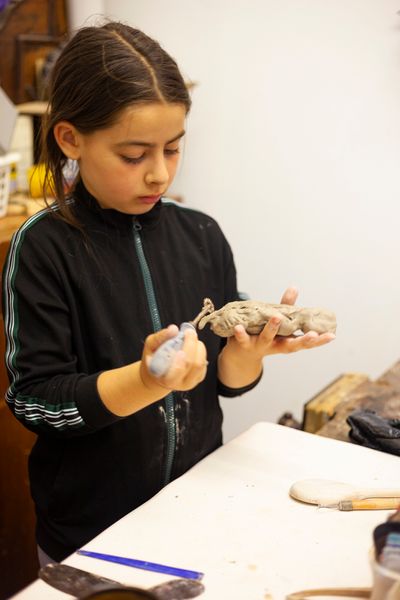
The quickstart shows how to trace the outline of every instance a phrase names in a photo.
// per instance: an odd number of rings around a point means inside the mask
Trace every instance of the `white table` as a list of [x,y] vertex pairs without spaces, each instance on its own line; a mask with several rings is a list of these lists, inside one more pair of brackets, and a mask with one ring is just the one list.
[[[258,423],[202,461],[182,477],[170,484],[152,499],[113,525],[87,544],[86,549],[151,561],[204,572],[205,593],[199,597],[205,600],[283,600],[287,593],[306,588],[333,586],[370,586],[371,580],[368,556],[374,527],[387,519],[390,511],[337,511],[299,503],[289,498],[288,491],[293,482],[305,478],[323,478],[363,484],[388,486],[399,485],[400,461],[396,456],[268,423]],[[129,584],[148,587],[166,581],[168,577],[73,554],[64,563]],[[62,600],[70,597],[38,580],[14,597],[19,600]]]

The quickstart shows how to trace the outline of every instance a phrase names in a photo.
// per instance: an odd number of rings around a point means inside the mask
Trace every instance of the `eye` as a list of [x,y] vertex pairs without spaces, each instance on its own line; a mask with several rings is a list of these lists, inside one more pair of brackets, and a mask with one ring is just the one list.
[[124,155],[120,155],[120,157],[125,163],[132,164],[139,164],[143,159],[145,155],[143,154],[139,157],[129,157]]
[[175,148],[165,148],[164,153],[165,155],[170,156],[174,155],[179,154],[180,150],[179,146]]

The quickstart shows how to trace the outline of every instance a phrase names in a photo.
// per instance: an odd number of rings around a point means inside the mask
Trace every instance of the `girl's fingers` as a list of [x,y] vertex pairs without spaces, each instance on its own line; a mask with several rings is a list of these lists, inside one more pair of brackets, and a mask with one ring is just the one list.
[[243,325],[236,325],[234,328],[234,336],[236,340],[242,347],[246,347],[250,345],[256,338],[263,344],[270,344],[278,332],[281,321],[280,317],[272,317],[266,324],[263,329],[258,336],[250,335],[247,333]]
[[279,328],[281,324],[281,319],[278,317],[272,317],[268,322],[261,333],[263,334],[261,335],[267,334],[268,336],[273,338],[278,334]]
[[282,337],[276,338],[274,342],[276,353],[291,353],[303,350],[319,347],[328,343],[334,340],[336,336],[332,333],[319,334],[315,332],[308,332],[307,334],[294,337]]
[[298,340],[302,343],[300,347],[308,348],[309,347],[317,347],[325,344],[329,342],[334,340],[336,336],[332,333],[319,334],[313,331],[309,332],[303,336],[299,336]]
[[294,305],[296,302],[299,294],[298,289],[294,286],[290,286],[292,287],[287,288],[284,293],[281,299],[281,304],[285,304]]
[[260,333],[258,337],[257,344],[258,346],[267,347],[271,346],[278,333],[281,322],[281,319],[278,317],[272,317],[266,324],[263,329]]
[[185,357],[187,371],[186,378],[194,374],[196,377],[199,372],[201,372],[205,370],[208,364],[207,359],[207,352],[205,344],[203,342],[199,341],[196,332],[188,331],[185,335],[185,340],[182,351]]
[[278,333],[281,322],[280,316],[273,316],[267,323],[259,335],[249,335],[241,324],[234,327],[234,335],[228,343],[237,344],[241,351],[249,354],[252,353],[258,357],[262,357],[273,354],[287,354],[317,347],[324,345],[335,339],[335,335],[331,333],[319,334],[314,331],[311,331],[303,335],[295,336],[280,336]]
[[234,337],[237,342],[242,346],[245,346],[249,340],[249,335],[246,331],[243,325],[236,325],[234,328]]
[[162,379],[163,385],[176,390],[187,390],[192,388],[205,378],[207,367],[207,353],[206,348],[203,342],[199,341],[195,331],[187,330],[185,334],[184,342],[181,350],[177,352],[167,373]]
[[190,361],[195,355],[197,351],[197,345],[199,341],[196,331],[191,329],[186,329],[184,336],[184,341],[182,349],[187,356]]
[[168,327],[148,336],[146,340],[146,350],[152,353],[154,353],[161,344],[171,338],[178,334],[179,330],[177,326],[172,324],[168,326]]

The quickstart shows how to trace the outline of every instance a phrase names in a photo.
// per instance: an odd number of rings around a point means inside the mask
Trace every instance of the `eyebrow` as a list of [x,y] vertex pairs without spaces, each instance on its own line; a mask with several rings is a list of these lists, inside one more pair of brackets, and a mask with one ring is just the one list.
[[[150,147],[155,147],[156,145],[157,144],[142,141],[138,140],[125,140],[127,141],[123,141],[116,144],[116,147],[130,146],[135,145],[133,146]],[[181,138],[185,135],[185,131],[184,130],[181,132],[173,138],[171,140],[167,141],[165,145],[171,144]]]

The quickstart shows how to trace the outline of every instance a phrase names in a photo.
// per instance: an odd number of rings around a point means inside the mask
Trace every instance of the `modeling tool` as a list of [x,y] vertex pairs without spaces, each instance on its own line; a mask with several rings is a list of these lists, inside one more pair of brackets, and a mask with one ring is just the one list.
[[189,579],[198,580],[202,579],[204,575],[203,573],[182,568],[165,565],[142,560],[134,558],[131,558],[113,555],[80,549],[75,552],[80,555],[98,559],[140,569]]
[[[204,591],[204,585],[197,581],[185,579],[173,579],[152,587],[145,590],[135,588],[107,578],[64,564],[49,564],[39,570],[39,577],[54,588],[78,598],[85,598],[89,595],[107,590],[115,594],[116,591],[121,590],[126,593],[122,597],[126,599],[130,597],[139,598],[151,598],[155,600],[181,600],[198,596]],[[129,591],[133,591],[142,595],[129,596]]]
[[319,504],[319,508],[335,508],[342,511],[365,510],[391,510],[399,508],[400,504],[400,497],[381,497],[383,498],[374,497],[372,498],[368,498],[357,500],[342,500],[337,503],[327,505]]
[[152,357],[149,366],[149,371],[156,377],[163,377],[168,371],[177,352],[182,349],[185,331],[190,329],[195,331],[198,323],[203,316],[214,310],[214,306],[211,300],[205,297],[201,312],[190,322],[183,322],[180,326],[178,334],[161,344]]
[[[400,487],[396,488],[368,487],[354,485],[342,482],[322,479],[306,479],[295,482],[291,487],[289,491],[290,496],[295,499],[306,503],[318,505],[321,507],[336,507],[342,510],[347,510],[339,507],[339,502],[349,501],[370,500],[371,502],[384,499],[387,500],[391,509],[397,500],[400,505]],[[386,509],[382,503],[381,509]]]

